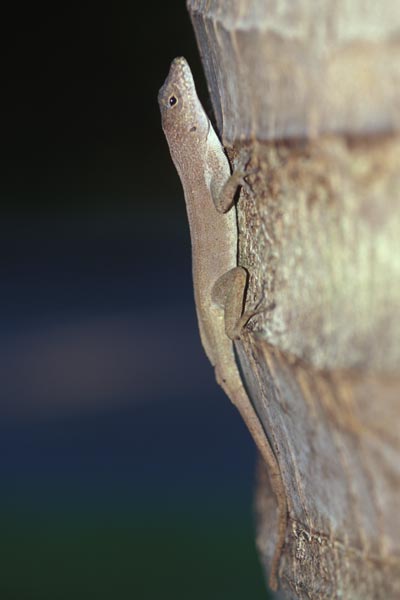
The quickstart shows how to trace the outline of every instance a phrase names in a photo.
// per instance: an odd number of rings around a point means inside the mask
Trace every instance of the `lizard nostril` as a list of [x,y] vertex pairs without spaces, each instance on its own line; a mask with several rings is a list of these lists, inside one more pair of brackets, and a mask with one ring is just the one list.
[[195,132],[197,129],[196,125],[195,127],[194,125],[190,130],[190,132]]

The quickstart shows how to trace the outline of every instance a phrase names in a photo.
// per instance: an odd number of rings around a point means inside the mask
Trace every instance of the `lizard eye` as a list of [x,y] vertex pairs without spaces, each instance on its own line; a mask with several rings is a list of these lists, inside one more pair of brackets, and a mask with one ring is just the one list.
[[172,95],[171,97],[170,95],[168,102],[171,107],[175,106],[176,105],[178,101],[176,97],[177,96]]

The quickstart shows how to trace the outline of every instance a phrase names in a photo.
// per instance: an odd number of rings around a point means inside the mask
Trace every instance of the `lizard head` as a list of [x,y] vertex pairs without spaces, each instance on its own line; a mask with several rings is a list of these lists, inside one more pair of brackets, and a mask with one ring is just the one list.
[[169,73],[164,84],[159,91],[158,99],[162,120],[162,125],[172,152],[180,147],[190,145],[193,151],[197,146],[200,150],[199,144],[206,141],[209,128],[209,122],[197,95],[191,70],[186,60],[182,56],[173,60]]

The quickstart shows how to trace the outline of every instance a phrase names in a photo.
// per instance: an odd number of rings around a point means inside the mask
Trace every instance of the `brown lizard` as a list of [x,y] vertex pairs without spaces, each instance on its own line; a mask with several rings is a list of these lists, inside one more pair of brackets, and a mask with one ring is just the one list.
[[[228,159],[214,130],[198,98],[190,68],[186,60],[181,57],[173,61],[167,78],[159,93],[158,99],[162,118],[162,126],[166,136],[172,158],[181,180],[184,192],[192,242],[192,264],[195,300],[201,339],[206,353],[215,370],[217,380],[240,413],[252,435],[263,458],[268,466],[277,496],[281,523],[286,517],[286,503],[278,464],[260,420],[243,385],[236,362],[233,343],[248,318],[243,313],[248,274],[246,270],[237,264],[238,242],[237,217],[233,201],[236,190],[243,177],[243,173],[237,172],[231,175]],[[280,526],[280,534],[271,571],[270,585],[276,588],[276,571],[284,536],[284,528]]]

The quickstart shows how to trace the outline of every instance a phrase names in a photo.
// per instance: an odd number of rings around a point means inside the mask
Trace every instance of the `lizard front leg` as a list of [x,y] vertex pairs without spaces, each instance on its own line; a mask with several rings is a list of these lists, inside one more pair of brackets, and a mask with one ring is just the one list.
[[237,190],[239,186],[245,187],[251,189],[245,178],[259,171],[260,169],[256,168],[248,171],[242,170],[234,171],[222,186],[221,188],[219,180],[211,181],[210,187],[214,205],[217,211],[221,213],[226,213],[231,209],[235,201]]
[[240,185],[245,185],[244,177],[246,176],[246,173],[241,171],[235,171],[227,180],[223,186],[223,187],[217,190],[218,184],[211,182],[211,188],[212,196],[216,210],[221,213],[225,213],[229,211],[233,205],[235,200],[237,190]]

